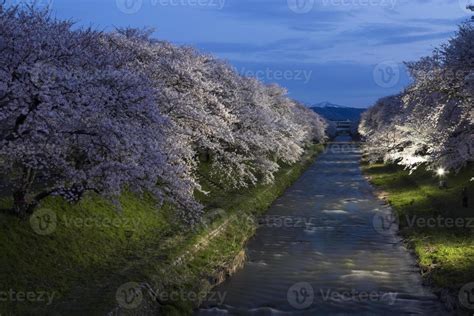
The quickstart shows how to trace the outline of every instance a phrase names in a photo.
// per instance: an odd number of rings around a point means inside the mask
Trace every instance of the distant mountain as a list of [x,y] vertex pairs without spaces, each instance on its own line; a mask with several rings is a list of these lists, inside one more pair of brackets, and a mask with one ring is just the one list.
[[353,108],[339,105],[328,102],[322,102],[312,106],[311,109],[320,115],[328,120],[335,121],[350,120],[354,122],[359,122],[361,115],[366,109],[357,108]]
[[326,101],[324,102],[318,103],[313,105],[313,107],[324,108],[348,108],[348,107],[331,103],[331,102]]

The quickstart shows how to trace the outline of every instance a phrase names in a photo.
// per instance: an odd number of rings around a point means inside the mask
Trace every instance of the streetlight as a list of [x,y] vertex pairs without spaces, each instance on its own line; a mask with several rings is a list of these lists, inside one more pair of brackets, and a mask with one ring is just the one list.
[[443,178],[446,174],[447,173],[445,169],[443,168],[438,168],[437,171],[437,175],[438,175],[440,179],[439,183],[439,187],[440,189],[444,189],[447,188],[447,182]]

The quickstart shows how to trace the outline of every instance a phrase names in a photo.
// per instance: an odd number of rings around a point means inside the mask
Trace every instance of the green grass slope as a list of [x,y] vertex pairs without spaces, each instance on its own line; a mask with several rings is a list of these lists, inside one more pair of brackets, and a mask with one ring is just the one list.
[[[238,191],[228,192],[214,185],[205,175],[209,172],[204,164],[201,171],[204,190],[213,192],[207,196],[197,196],[207,208],[206,224],[192,230],[179,225],[173,209],[167,205],[158,209],[152,197],[140,198],[131,193],[121,195],[120,211],[114,203],[91,194],[77,204],[71,205],[59,198],[51,198],[45,201],[29,221],[25,221],[0,213],[0,314],[73,315],[102,315],[112,312],[128,315],[143,315],[159,311],[164,314],[175,315],[189,314],[201,301],[212,287],[241,265],[245,257],[242,249],[257,227],[256,220],[287,187],[291,185],[312,162],[317,154],[322,151],[322,145],[311,145],[300,163],[291,166],[284,166],[277,175],[275,183]],[[8,206],[10,200],[2,199],[0,207]],[[140,284],[140,291],[130,292]]]
[[[400,220],[401,233],[416,253],[426,281],[441,293],[445,300],[456,299],[460,288],[466,284],[474,281],[474,182],[470,181],[474,174],[474,166],[470,165],[457,174],[449,174],[445,177],[448,187],[443,189],[438,188],[439,178],[434,174],[425,170],[419,170],[410,175],[399,167],[391,165],[374,164],[362,166],[365,172],[371,179],[372,183],[386,194],[388,201],[393,207]],[[468,207],[463,206],[463,189],[467,189],[468,201]],[[457,304],[453,301],[446,304]]]

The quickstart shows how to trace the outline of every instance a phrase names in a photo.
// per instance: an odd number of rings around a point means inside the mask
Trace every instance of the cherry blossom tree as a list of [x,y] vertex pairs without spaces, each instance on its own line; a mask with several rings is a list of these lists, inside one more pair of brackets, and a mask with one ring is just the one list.
[[430,169],[439,168],[458,170],[474,159],[474,104],[473,100],[474,58],[474,27],[469,22],[461,25],[458,34],[446,44],[434,51],[433,55],[407,65],[414,82],[401,95],[381,100],[364,114],[359,130],[366,139],[366,150],[372,160],[384,160],[398,163],[412,170],[421,165],[425,165]]
[[242,188],[262,182],[271,182],[282,163],[292,164],[298,161],[309,142],[324,142],[326,124],[319,116],[286,96],[286,91],[277,85],[266,85],[254,79],[242,77],[227,63],[188,47],[180,47],[152,39],[149,30],[124,29],[111,33],[103,33],[88,29],[72,30],[72,22],[53,19],[47,12],[31,8],[5,7],[0,5],[0,171],[12,191],[15,213],[22,216],[31,213],[41,200],[52,195],[59,195],[76,202],[89,190],[113,198],[125,190],[153,193],[158,202],[168,201],[174,204],[181,215],[188,223],[194,224],[203,210],[194,198],[195,191],[200,189],[198,172],[202,154],[207,155],[213,179],[227,189]]
[[[136,59],[135,67],[151,78],[158,92],[160,111],[172,121],[175,127],[173,133],[195,151],[187,154],[187,163],[194,171],[199,162],[195,160],[198,152],[205,152],[209,157],[213,179],[225,188],[240,188],[255,184],[261,179],[266,182],[272,181],[274,173],[279,170],[279,162],[292,163],[296,162],[302,154],[305,141],[311,140],[322,141],[324,137],[324,125],[321,119],[309,111],[295,113],[297,106],[285,96],[286,91],[275,85],[267,86],[254,79],[240,77],[231,66],[210,56],[200,54],[192,48],[174,46],[168,43],[152,40],[141,31],[131,29],[119,30],[113,39],[113,44],[126,51],[135,50],[141,56]],[[299,118],[302,114],[308,119]]]
[[22,216],[30,213],[41,200],[51,195],[60,195],[75,202],[87,191],[93,191],[110,196],[118,195],[125,187],[138,192],[153,192],[160,202],[166,197],[187,208],[197,210],[198,206],[192,198],[192,184],[174,180],[180,173],[179,166],[171,164],[165,147],[166,139],[164,127],[170,123],[157,109],[155,97],[147,78],[123,65],[124,56],[115,55],[101,44],[102,34],[89,30],[71,31],[72,23],[54,20],[46,12],[29,9],[7,8],[0,6],[0,156],[2,161],[0,173],[4,175],[13,192],[15,213]]

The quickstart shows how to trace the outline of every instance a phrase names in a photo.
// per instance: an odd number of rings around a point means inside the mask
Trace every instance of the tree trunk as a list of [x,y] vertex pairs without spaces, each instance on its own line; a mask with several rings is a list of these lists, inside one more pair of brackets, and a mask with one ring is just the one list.
[[37,202],[29,203],[28,202],[26,198],[26,192],[23,190],[18,190],[13,193],[14,204],[13,207],[14,214],[19,217],[23,218],[33,213],[33,211],[37,204]]

